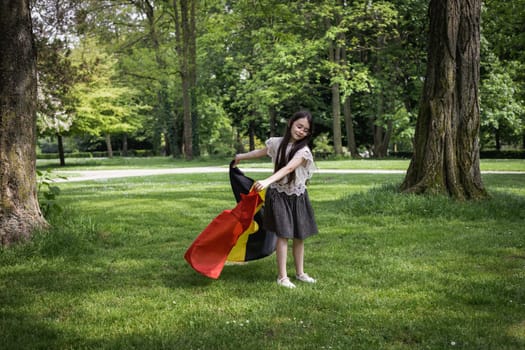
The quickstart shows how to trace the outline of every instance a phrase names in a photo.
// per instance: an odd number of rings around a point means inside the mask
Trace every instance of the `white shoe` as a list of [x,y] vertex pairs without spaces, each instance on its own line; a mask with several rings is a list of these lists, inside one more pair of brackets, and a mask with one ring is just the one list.
[[278,277],[277,282],[277,284],[284,287],[289,288],[296,288],[295,284],[292,283],[288,277],[286,277],[279,279]]
[[300,275],[296,275],[296,279],[303,282],[310,283],[316,283],[316,280],[308,275],[309,274],[304,273]]

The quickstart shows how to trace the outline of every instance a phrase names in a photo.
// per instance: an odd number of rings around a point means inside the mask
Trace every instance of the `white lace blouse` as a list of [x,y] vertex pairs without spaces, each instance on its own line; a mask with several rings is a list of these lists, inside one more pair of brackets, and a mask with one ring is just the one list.
[[[288,176],[286,176],[282,179],[270,185],[270,187],[275,189],[279,192],[283,192],[289,195],[302,195],[306,189],[306,181],[312,177],[314,171],[317,169],[315,165],[312,153],[307,145],[296,152],[293,159],[302,158],[305,160],[295,171],[295,178],[294,182],[288,182]],[[272,162],[275,164],[279,147],[283,138],[281,137],[274,137],[266,140],[267,154],[272,158]],[[287,147],[287,155],[290,151],[293,144],[289,143]]]

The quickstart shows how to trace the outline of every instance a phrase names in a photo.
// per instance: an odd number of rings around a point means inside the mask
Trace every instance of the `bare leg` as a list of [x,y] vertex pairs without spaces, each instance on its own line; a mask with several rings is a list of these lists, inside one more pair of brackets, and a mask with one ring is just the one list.
[[296,275],[301,276],[304,272],[304,240],[297,239],[293,239],[293,253],[296,272]]
[[283,279],[283,278],[287,277],[287,271],[286,269],[287,261],[288,239],[279,237],[277,237],[276,250],[276,254],[278,269],[278,275],[279,279]]

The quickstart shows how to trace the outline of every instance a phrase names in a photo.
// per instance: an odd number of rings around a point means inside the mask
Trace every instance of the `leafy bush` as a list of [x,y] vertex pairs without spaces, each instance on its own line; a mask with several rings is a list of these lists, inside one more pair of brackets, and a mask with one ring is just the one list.
[[67,179],[63,176],[56,176],[56,177],[52,174],[52,170],[48,169],[44,171],[37,170],[37,186],[38,196],[40,208],[44,216],[47,217],[50,213],[53,210],[61,212],[62,208],[57,204],[57,198],[60,193],[60,188],[54,184],[55,178]]

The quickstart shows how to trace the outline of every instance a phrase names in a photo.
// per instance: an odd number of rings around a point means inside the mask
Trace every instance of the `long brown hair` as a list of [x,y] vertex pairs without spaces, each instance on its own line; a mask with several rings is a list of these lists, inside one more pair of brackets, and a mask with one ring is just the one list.
[[[289,119],[287,127],[281,143],[278,148],[276,160],[274,170],[276,172],[285,166],[293,157],[297,151],[308,145],[312,134],[312,130],[313,126],[312,117],[310,112],[302,110],[297,112]],[[287,147],[291,139],[291,128],[295,121],[302,118],[306,118],[309,124],[310,128],[307,135],[303,139],[298,141],[294,143],[290,151],[287,156],[286,153]],[[288,182],[295,182],[295,171],[288,175]]]

